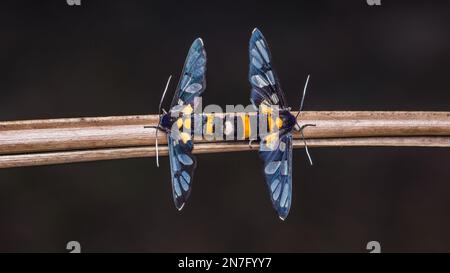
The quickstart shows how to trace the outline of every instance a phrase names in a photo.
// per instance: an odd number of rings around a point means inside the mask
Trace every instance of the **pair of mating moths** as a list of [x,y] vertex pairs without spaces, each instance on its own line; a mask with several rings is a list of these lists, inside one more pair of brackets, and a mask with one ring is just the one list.
[[[265,114],[268,122],[268,133],[264,135],[259,135],[260,145],[259,153],[264,165],[264,172],[272,203],[280,218],[284,220],[290,211],[292,192],[292,130],[300,131],[308,125],[299,126],[296,117],[291,114],[282,91],[277,77],[271,63],[271,55],[266,41],[261,32],[255,28],[252,33],[249,45],[250,66],[249,71],[249,80],[252,86],[250,100],[254,107],[261,110],[258,116]],[[172,191],[175,204],[178,210],[181,210],[190,194],[193,180],[193,176],[196,165],[196,159],[192,153],[193,147],[193,135],[189,133],[176,131],[177,135],[171,128],[186,129],[191,129],[191,118],[186,119],[185,116],[193,116],[194,100],[202,94],[206,86],[205,74],[206,70],[206,54],[202,40],[198,37],[192,44],[187,56],[182,73],[171,104],[169,112],[164,111],[156,128],[167,133],[172,183]],[[237,126],[237,119],[242,118],[244,128],[243,139],[249,139],[249,116],[237,117],[232,126]],[[207,130],[211,133],[215,129],[211,124],[211,115],[203,114]],[[271,117],[273,106],[279,111],[276,118]]]

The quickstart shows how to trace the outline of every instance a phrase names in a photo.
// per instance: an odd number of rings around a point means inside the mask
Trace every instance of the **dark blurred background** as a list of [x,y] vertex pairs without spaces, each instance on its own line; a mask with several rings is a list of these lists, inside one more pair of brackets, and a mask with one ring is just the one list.
[[[307,73],[312,75],[304,110],[381,110],[448,111],[450,99],[450,35],[450,4],[445,1],[381,1],[381,6],[370,6],[364,1],[131,1],[81,0],[81,6],[68,6],[65,0],[1,2],[0,15],[0,120],[143,114],[156,113],[158,101],[168,75],[173,74],[178,78],[189,46],[196,37],[203,37],[208,55],[207,88],[203,104],[249,104],[249,95],[247,46],[252,29],[257,25],[264,33],[271,47],[274,63],[290,105],[296,108]],[[179,214],[172,202],[168,159],[163,157],[160,169],[156,167],[154,158],[134,159],[0,170],[0,251],[66,252],[66,242],[74,240],[79,241],[84,252],[366,252],[367,241],[378,240],[384,252],[450,251],[450,150],[441,148],[311,148],[315,165],[310,168],[302,148],[294,152],[293,204],[287,222],[280,221],[271,206],[257,152],[200,155],[192,195],[184,210]]]

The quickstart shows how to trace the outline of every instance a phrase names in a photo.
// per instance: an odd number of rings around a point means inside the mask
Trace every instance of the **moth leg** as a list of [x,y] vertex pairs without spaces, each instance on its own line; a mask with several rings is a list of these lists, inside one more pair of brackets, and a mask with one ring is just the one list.
[[248,145],[251,150],[253,149],[253,148],[252,144],[253,140],[249,140]]

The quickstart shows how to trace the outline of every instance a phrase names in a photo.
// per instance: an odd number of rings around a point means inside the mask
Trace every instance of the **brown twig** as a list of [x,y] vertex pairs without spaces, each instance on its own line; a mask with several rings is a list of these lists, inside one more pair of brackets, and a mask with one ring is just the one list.
[[[154,156],[155,129],[145,129],[144,126],[157,124],[159,116],[153,115],[147,116],[136,116],[42,120],[0,122],[0,168],[88,161],[124,158]],[[299,123],[314,123],[317,127],[307,127],[304,132],[310,147],[339,146],[405,146],[450,147],[450,112],[303,112],[299,117]],[[218,141],[210,143],[199,140],[194,149],[194,153],[209,153],[239,151],[250,150],[247,142]],[[162,132],[158,137],[161,155],[167,155],[166,138]],[[294,147],[303,147],[299,134],[294,134]],[[253,145],[253,149],[257,150],[257,145]]]
[[[116,148],[83,150],[79,151],[54,152],[11,155],[6,155],[0,156],[0,168],[4,168],[45,165],[95,161],[144,157],[154,157],[156,153],[155,147],[147,147]],[[335,146],[339,147],[360,146],[377,146],[428,147],[450,147],[450,137],[364,137],[360,138],[352,138],[308,139],[308,147],[328,147]],[[258,144],[254,145],[250,148],[247,142],[242,142],[230,143],[225,142],[221,143],[200,143],[195,146],[194,153],[198,154],[209,153],[219,153],[258,150]],[[167,146],[161,146],[158,155],[163,156],[167,155]],[[300,140],[294,140],[294,148],[304,147],[304,142]]]

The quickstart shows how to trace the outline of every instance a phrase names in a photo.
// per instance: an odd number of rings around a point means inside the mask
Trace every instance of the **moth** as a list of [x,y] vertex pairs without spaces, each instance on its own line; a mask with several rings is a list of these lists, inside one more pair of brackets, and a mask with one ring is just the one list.
[[[246,140],[253,140],[252,134],[256,131],[260,132],[257,137],[260,141],[260,149],[259,153],[264,163],[264,172],[273,205],[282,220],[286,219],[290,209],[292,196],[292,131],[297,130],[303,135],[303,128],[314,124],[307,124],[300,126],[297,122],[297,117],[291,114],[275,72],[272,67],[270,53],[266,40],[257,28],[252,33],[249,50],[250,58],[250,66],[249,79],[252,87],[250,101],[258,111],[257,115],[246,113],[218,115],[206,113],[194,114],[198,100],[206,88],[206,53],[203,42],[199,37],[194,41],[188,53],[183,70],[168,112],[161,108],[170,80],[168,80],[159,105],[160,118],[158,126],[145,126],[155,128],[159,131],[164,131],[167,135],[167,139],[171,172],[172,192],[174,203],[179,211],[183,208],[191,192],[194,173],[197,163],[196,158],[192,153],[194,145],[193,140],[196,125],[200,124],[201,132],[210,135],[222,135],[225,139]],[[267,121],[268,132],[263,134],[261,128],[254,128],[250,122],[256,118],[258,125],[260,120]],[[304,88],[299,114],[302,109],[306,88],[309,79],[309,75]],[[158,145],[156,141],[156,159],[158,164]]]
[[[251,90],[250,101],[259,112],[259,115],[266,115],[268,124],[266,133],[259,133],[260,143],[259,155],[263,162],[265,179],[268,188],[271,201],[280,219],[285,220],[289,213],[292,199],[292,158],[293,142],[292,132],[295,130],[301,132],[303,137],[303,129],[308,126],[315,126],[312,124],[307,124],[300,126],[297,122],[297,116],[292,115],[288,106],[277,76],[272,64],[270,51],[266,40],[261,32],[256,27],[252,33],[249,44],[249,55],[250,59],[249,72],[249,81],[251,85]],[[300,109],[298,113],[302,110],[305,92],[309,78],[308,76],[303,92],[303,96],[300,105]],[[307,156],[311,159],[306,147]]]
[[[167,139],[171,174],[172,194],[175,205],[178,210],[182,210],[191,192],[194,173],[197,163],[196,159],[192,152],[194,146],[193,141],[192,117],[196,104],[197,99],[204,91],[206,87],[206,63],[207,59],[204,44],[201,38],[197,38],[192,44],[187,55],[177,87],[168,112],[163,109],[161,115],[161,106],[171,78],[168,80],[159,105],[160,120],[158,126],[146,126],[146,128],[153,127],[158,133],[159,129],[167,134]],[[156,147],[157,155],[157,165],[159,165],[158,160],[158,147]]]

